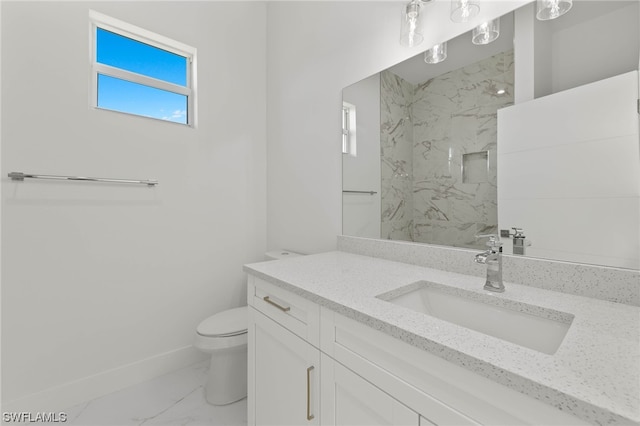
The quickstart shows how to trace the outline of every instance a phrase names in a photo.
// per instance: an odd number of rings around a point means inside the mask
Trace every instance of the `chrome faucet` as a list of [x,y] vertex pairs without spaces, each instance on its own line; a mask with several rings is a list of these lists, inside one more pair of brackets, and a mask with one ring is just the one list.
[[496,292],[504,292],[505,288],[503,284],[502,275],[502,242],[499,241],[498,235],[491,234],[487,235],[477,235],[476,238],[489,238],[489,240],[486,244],[490,249],[476,255],[474,261],[477,263],[487,265],[487,276],[484,288],[486,290]]
[[527,239],[523,232],[522,228],[513,227],[514,232],[513,237],[513,255],[525,255],[526,247],[531,246],[531,241]]

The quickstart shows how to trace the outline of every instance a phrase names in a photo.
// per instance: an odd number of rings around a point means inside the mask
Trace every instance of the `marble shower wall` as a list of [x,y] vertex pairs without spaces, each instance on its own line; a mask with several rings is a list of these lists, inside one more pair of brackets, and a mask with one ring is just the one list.
[[413,215],[413,184],[412,180],[413,154],[413,133],[412,114],[411,110],[413,101],[414,86],[389,71],[383,71],[380,75],[380,97],[381,101],[380,116],[381,200],[381,238],[386,239],[412,241]]
[[[485,242],[476,242],[475,234],[497,233],[497,184],[496,165],[497,109],[513,104],[514,63],[512,49],[414,86],[386,70],[381,76],[382,238],[387,238],[452,246],[482,248]],[[410,151],[405,144],[410,144]]]

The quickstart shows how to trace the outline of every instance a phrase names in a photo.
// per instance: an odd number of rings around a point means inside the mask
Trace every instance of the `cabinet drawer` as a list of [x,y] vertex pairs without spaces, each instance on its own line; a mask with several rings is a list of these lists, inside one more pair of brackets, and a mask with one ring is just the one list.
[[515,425],[586,425],[581,419],[470,371],[361,323],[326,309],[322,309],[322,351],[329,354],[336,360],[418,413],[436,425],[467,425],[492,424]]
[[248,304],[316,347],[319,347],[319,305],[249,274],[248,281]]

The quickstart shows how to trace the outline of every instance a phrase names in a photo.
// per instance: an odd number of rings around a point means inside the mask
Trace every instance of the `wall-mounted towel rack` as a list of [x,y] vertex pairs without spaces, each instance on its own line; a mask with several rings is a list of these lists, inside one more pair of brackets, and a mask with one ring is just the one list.
[[101,182],[117,183],[136,184],[141,184],[151,186],[159,185],[157,180],[135,180],[121,179],[99,178],[91,177],[71,176],[41,175],[29,174],[21,172],[10,172],[8,175],[12,180],[21,181],[27,178],[32,179],[41,179],[64,180],[78,181]]
[[373,195],[378,193],[375,191],[364,191],[346,190],[341,191],[344,193],[351,193],[366,194]]

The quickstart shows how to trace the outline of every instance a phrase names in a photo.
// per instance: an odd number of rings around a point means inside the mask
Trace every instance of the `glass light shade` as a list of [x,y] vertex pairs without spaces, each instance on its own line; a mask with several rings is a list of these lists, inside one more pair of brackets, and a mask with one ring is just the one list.
[[424,39],[422,31],[423,31],[423,27],[422,23],[423,19],[421,12],[421,4],[419,0],[413,0],[404,7],[401,16],[401,27],[400,44],[404,46],[411,47],[419,45]]
[[467,0],[451,0],[451,9],[450,18],[453,22],[460,23],[468,22],[471,19],[478,15],[480,9],[479,5],[477,1]]
[[472,30],[472,43],[476,45],[485,45],[490,43],[497,39],[499,35],[500,31],[500,18],[495,18],[497,19],[483,23]]
[[447,43],[443,42],[434,46],[426,51],[424,55],[424,61],[429,64],[436,64],[443,61],[447,58]]
[[537,0],[537,11],[536,16],[538,20],[548,20],[555,19],[564,14],[570,10],[572,6],[572,0]]

